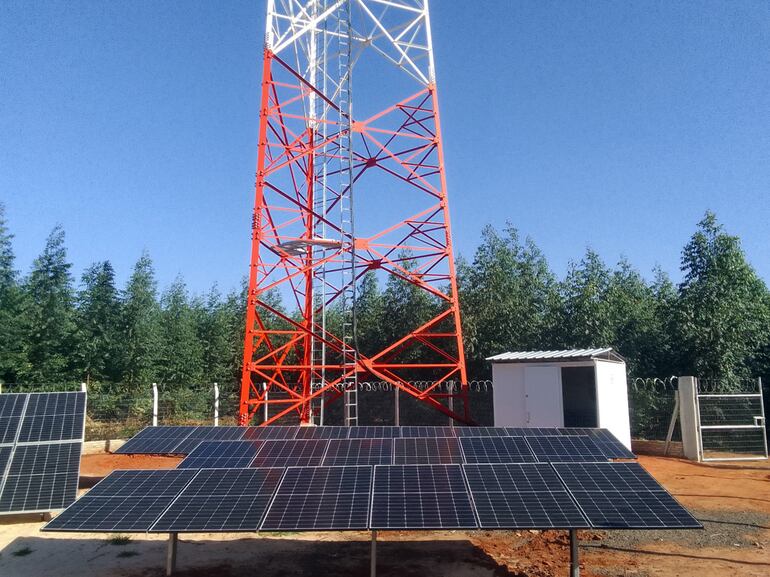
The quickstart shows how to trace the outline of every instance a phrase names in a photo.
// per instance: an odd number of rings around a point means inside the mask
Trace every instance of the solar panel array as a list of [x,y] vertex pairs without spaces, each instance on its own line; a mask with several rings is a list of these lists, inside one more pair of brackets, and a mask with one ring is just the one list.
[[48,531],[175,532],[347,530],[610,528],[697,528],[701,525],[636,463],[561,463],[314,466],[308,467],[219,469],[183,469],[144,471],[115,471],[44,527]]
[[[407,427],[369,426],[353,427],[304,427],[273,426],[269,427],[147,427],[116,451],[121,454],[192,454],[201,443],[214,440],[241,441],[285,441],[270,447],[271,454],[261,453],[260,458],[253,466],[294,466],[374,464],[441,464],[486,462],[587,461],[606,459],[635,459],[634,455],[606,429],[556,428],[450,427],[411,426]],[[356,442],[362,439],[378,440],[378,455],[373,457],[371,446]],[[318,461],[325,456],[320,447],[330,447],[328,453],[337,458]],[[296,453],[303,443],[312,443],[303,449],[306,453],[300,458]],[[287,451],[296,462],[282,460]],[[390,451],[395,455],[395,460],[386,459]],[[354,455],[361,455],[361,460],[353,461]],[[347,451],[344,459],[339,451]],[[391,441],[393,446],[383,446]]]
[[46,512],[66,507],[75,501],[79,476],[80,458],[84,436],[86,395],[82,392],[64,392],[60,393],[38,393],[0,394],[0,514],[27,512]]
[[612,528],[681,528],[701,525],[635,462],[612,462],[608,459],[635,457],[608,431],[601,429],[536,429],[477,427],[375,427],[222,427],[159,427],[146,429],[127,443],[120,452],[162,452],[188,454],[175,471],[119,471],[109,476],[47,526],[45,530],[186,532],[342,530]]

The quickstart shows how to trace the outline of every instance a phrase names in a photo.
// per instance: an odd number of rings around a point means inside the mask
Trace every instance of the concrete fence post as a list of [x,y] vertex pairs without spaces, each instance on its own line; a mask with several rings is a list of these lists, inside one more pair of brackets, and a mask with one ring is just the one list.
[[700,461],[698,421],[697,386],[697,378],[690,376],[678,377],[678,391],[681,431],[682,435],[683,451],[686,458],[695,461]]
[[400,387],[394,384],[394,393],[395,397],[394,404],[394,416],[395,426],[400,426]]
[[213,384],[214,392],[214,426],[219,426],[219,390],[218,383],[214,382]]
[[81,392],[87,392],[87,383],[83,382],[81,382]]
[[268,387],[266,382],[263,382],[264,400],[264,421],[267,421],[269,417],[268,406]]
[[152,383],[153,397],[152,422],[152,426],[157,427],[158,425],[158,392],[157,383]]

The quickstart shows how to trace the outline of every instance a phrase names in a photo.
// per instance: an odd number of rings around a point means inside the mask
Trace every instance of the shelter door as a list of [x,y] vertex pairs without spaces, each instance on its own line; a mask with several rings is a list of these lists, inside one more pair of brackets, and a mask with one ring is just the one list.
[[558,427],[563,426],[562,397],[561,390],[561,375],[559,367],[525,367],[525,393],[527,426],[536,427]]

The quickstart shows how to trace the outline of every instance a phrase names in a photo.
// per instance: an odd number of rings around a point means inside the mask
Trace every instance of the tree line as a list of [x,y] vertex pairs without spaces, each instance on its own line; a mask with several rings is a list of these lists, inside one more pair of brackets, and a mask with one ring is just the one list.
[[[706,213],[681,253],[682,282],[675,284],[658,268],[649,282],[625,259],[609,267],[593,249],[571,264],[563,278],[556,277],[536,244],[509,225],[501,231],[487,226],[472,259],[457,258],[458,284],[469,377],[486,379],[491,371],[485,357],[508,350],[612,346],[627,359],[632,376],[661,376],[689,374],[730,382],[761,376],[770,377],[770,291],[746,260],[738,238],[725,232],[713,213]],[[26,276],[16,269],[12,234],[0,204],[0,380],[6,383],[57,383],[86,381],[96,384],[117,386],[126,393],[156,382],[178,387],[215,382],[235,385],[240,375],[246,298],[244,285],[223,295],[215,284],[205,295],[190,295],[181,276],[160,292],[150,257],[146,252],[138,259],[124,288],[117,288],[114,269],[108,260],[90,265],[76,282],[66,252],[64,229],[55,226]],[[365,353],[377,350],[398,337],[404,326],[396,326],[388,320],[409,318],[416,326],[439,306],[426,293],[392,276],[382,288],[377,274],[368,272],[359,286],[356,305],[359,348]]]

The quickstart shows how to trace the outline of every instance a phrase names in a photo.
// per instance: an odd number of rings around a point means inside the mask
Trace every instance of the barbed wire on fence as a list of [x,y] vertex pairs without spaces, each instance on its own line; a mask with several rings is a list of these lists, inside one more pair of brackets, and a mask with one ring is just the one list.
[[[153,395],[151,385],[125,390],[121,385],[91,383],[89,388],[87,439],[115,438],[132,434],[153,422]],[[653,440],[664,440],[674,407],[678,378],[674,376],[662,377],[631,377],[628,389],[632,437]],[[214,424],[214,383],[200,383],[186,387],[165,382],[158,387],[157,421],[162,424]],[[219,424],[235,424],[240,398],[238,384],[219,385],[218,404]],[[474,395],[472,404],[474,411],[484,413],[486,420],[491,419],[494,385],[491,379],[470,379],[467,384],[469,392]],[[32,384],[13,383],[2,385],[2,392],[15,392],[80,390],[80,383]],[[389,381],[363,381],[358,384],[360,393],[372,393],[372,402],[379,403],[379,394],[386,394],[386,398],[394,395],[398,387]],[[462,389],[458,380],[444,381],[411,381],[407,384],[421,392],[432,388],[448,394],[457,393]],[[313,383],[314,391],[324,384]],[[278,391],[271,391],[271,395],[285,394]]]

